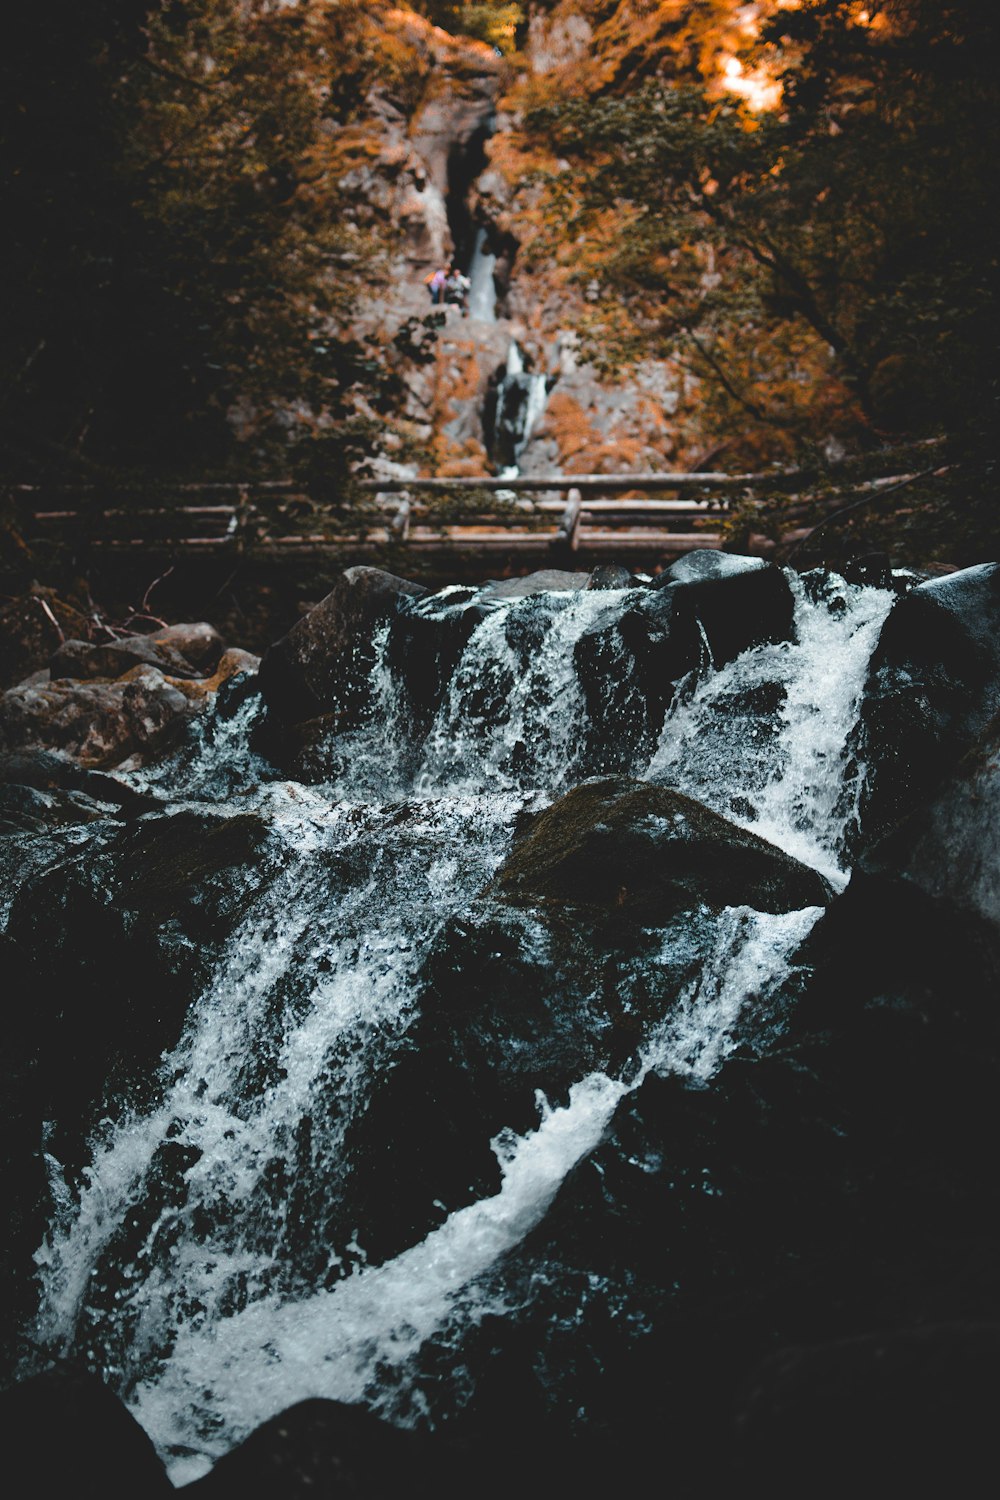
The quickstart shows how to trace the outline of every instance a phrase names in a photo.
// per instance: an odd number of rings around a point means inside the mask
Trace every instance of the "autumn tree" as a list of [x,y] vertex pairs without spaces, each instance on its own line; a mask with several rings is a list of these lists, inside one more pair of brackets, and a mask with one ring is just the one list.
[[62,27],[37,8],[19,7],[2,56],[5,112],[0,142],[0,189],[8,210],[1,254],[3,463],[14,474],[97,465],[203,470],[230,462],[237,436],[263,464],[286,462],[289,443],[337,431],[346,438],[394,404],[393,351],[363,343],[352,330],[353,311],[382,275],[385,231],[359,190],[346,188],[342,141],[365,111],[381,65],[376,7],[353,0],[306,0],[289,7],[260,0],[171,0],[123,5],[99,1],[69,8]]
[[[946,431],[963,444],[981,443],[996,429],[991,319],[996,289],[996,198],[990,187],[997,157],[996,15],[982,0],[935,4],[917,0],[862,6],[850,0],[805,0],[793,7],[776,4],[761,34],[712,79],[658,77],[634,89],[578,96],[535,110],[526,128],[547,135],[563,166],[545,184],[559,237],[573,241],[576,276],[588,290],[590,347],[601,358],[622,362],[640,352],[676,353],[695,367],[718,402],[720,429],[740,430],[751,450],[772,456],[833,429],[852,443]],[[768,98],[726,86],[753,78],[770,84]]]

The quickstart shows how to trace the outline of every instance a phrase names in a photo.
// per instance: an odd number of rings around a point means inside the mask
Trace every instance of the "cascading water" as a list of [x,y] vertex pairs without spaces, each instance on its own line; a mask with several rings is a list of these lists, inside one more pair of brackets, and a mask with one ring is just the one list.
[[497,296],[494,275],[496,256],[487,250],[487,230],[481,226],[477,231],[468,273],[470,282],[468,301],[468,311],[471,318],[493,324],[496,320],[496,304]]
[[[748,996],[758,1005],[778,991],[819,907],[776,914],[741,905],[701,914],[685,928],[646,929],[643,951],[617,966],[615,1005],[642,1018],[629,1066],[584,1069],[553,1104],[540,1086],[534,1127],[493,1133],[499,1190],[443,1209],[434,1228],[381,1259],[369,1250],[369,1225],[358,1215],[356,1144],[382,1083],[408,1054],[426,965],[445,926],[470,910],[509,852],[512,826],[602,766],[578,673],[580,640],[627,607],[634,591],[545,593],[522,599],[444,591],[433,607],[450,620],[477,609],[476,622],[429,719],[415,730],[386,631],[379,638],[370,712],[325,786],[279,781],[245,748],[253,701],[178,760],[136,780],[181,805],[260,814],[272,831],[277,876],[255,896],[191,1012],[179,1044],[163,1059],[154,1104],[105,1121],[79,1186],[71,1188],[52,1159],[53,1223],[37,1261],[43,1297],[35,1336],[46,1349],[81,1354],[123,1394],[181,1484],[195,1478],[268,1416],[314,1394],[365,1403],[402,1423],[426,1420],[431,1385],[436,1409],[463,1403],[468,1372],[425,1378],[420,1353],[429,1340],[454,1348],[487,1316],[517,1318],[517,1301],[496,1270],[543,1219],[572,1168],[595,1149],[617,1108],[653,1077],[681,1076],[705,1087],[730,1052]],[[842,883],[843,848],[861,774],[846,756],[869,654],[894,596],[844,584],[834,610],[795,581],[794,639],[756,647],[676,694],[654,748],[635,746],[631,776],[678,787]],[[524,913],[518,940],[545,956],[551,935]]]
[[500,470],[501,477],[514,477],[519,472],[518,461],[546,405],[548,393],[547,381],[545,375],[529,373],[525,367],[523,354],[516,341],[512,341],[505,365],[488,400],[483,420],[487,430],[487,446]]

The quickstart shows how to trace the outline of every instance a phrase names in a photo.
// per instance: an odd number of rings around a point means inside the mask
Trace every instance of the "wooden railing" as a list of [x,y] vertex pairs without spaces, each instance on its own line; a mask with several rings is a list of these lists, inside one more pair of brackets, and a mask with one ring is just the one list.
[[[448,558],[502,558],[507,562],[577,558],[577,567],[615,559],[631,566],[655,564],[694,549],[721,547],[726,540],[725,522],[737,498],[745,511],[783,494],[781,543],[796,544],[809,536],[820,516],[843,502],[843,492],[801,495],[816,478],[800,468],[760,473],[693,472],[519,477],[369,479],[360,483],[361,504],[341,511],[312,500],[301,484],[288,480],[192,484],[122,491],[110,503],[96,487],[49,488],[21,485],[8,490],[16,502],[20,530],[27,542],[74,539],[79,545],[105,552],[145,551],[197,554],[243,550],[267,557],[340,555],[354,561],[376,559],[393,549],[446,562]],[[895,473],[853,482],[849,493],[854,497],[904,483],[918,476]],[[773,550],[774,540],[749,535],[750,550]]]

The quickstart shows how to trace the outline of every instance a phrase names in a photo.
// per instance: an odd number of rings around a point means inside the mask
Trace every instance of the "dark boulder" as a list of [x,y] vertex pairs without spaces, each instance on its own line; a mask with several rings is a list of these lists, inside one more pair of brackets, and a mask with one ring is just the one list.
[[19,1500],[123,1500],[172,1496],[175,1492],[148,1436],[113,1392],[98,1377],[68,1364],[58,1364],[0,1395],[0,1441],[5,1459],[7,1494]]
[[490,1141],[507,1130],[523,1133],[536,1127],[539,1089],[551,1105],[565,1102],[573,1085],[593,1071],[632,1077],[652,1029],[671,1014],[715,938],[712,912],[734,904],[780,913],[826,902],[830,890],[816,873],[682,795],[635,781],[586,782],[532,820],[481,899],[443,927],[417,979],[418,1013],[392,1066],[379,1078],[365,1111],[349,1128],[345,1147],[349,1168],[343,1212],[345,1223],[364,1223],[366,1252],[378,1261],[420,1239],[451,1210],[498,1191],[502,1174]]
[[724,665],[757,644],[791,639],[793,628],[793,600],[788,582],[781,569],[760,559],[702,550],[689,553],[656,579],[652,588],[637,589],[622,607],[595,621],[578,639],[573,656],[588,710],[586,765],[594,771],[616,771],[634,763],[637,755],[652,753],[678,686],[694,674]]
[[443,1439],[393,1426],[362,1407],[318,1398],[301,1402],[266,1422],[233,1451],[222,1458],[208,1475],[185,1488],[198,1500],[245,1500],[251,1495],[262,1500],[284,1500],[288,1497],[337,1496],[349,1500],[381,1500],[394,1493],[431,1497],[458,1493],[456,1463]]
[[[0,751],[0,786],[30,790],[40,794],[64,794],[46,805],[69,809],[78,804],[87,815],[82,820],[88,822],[95,805],[104,816],[109,805],[127,814],[138,816],[159,806],[158,799],[136,790],[114,776],[81,767],[68,755],[42,749],[27,749],[18,751]],[[64,817],[57,811],[53,820],[60,822],[72,821],[71,817]]]
[[610,778],[583,783],[539,815],[528,833],[517,844],[487,891],[496,899],[519,905],[591,907],[637,924],[662,925],[679,911],[742,904],[774,913],[827,903],[831,891],[822,876],[756,835],[739,828],[682,793],[645,782]]
[[714,667],[724,665],[754,645],[791,639],[793,628],[793,598],[788,580],[780,568],[762,559],[710,551],[694,551],[681,558],[656,579],[648,608],[659,615],[666,611],[671,631],[693,631],[703,638]]
[[585,587],[589,590],[617,590],[626,589],[637,586],[636,580],[628,569],[619,564],[613,563],[599,564],[591,573]]
[[281,723],[292,724],[335,711],[345,727],[359,715],[367,700],[368,675],[374,662],[373,637],[379,626],[393,617],[404,599],[421,597],[428,591],[422,586],[370,567],[353,567],[343,573],[332,591],[265,652],[258,674],[259,689],[270,711]]
[[205,813],[185,812],[126,825],[99,823],[87,843],[75,848],[52,868],[37,871],[19,887],[11,906],[6,936],[34,999],[15,1008],[8,1018],[8,1044],[14,1054],[35,1058],[30,1083],[40,1112],[76,1133],[110,1091],[121,1088],[153,1066],[164,1049],[175,1044],[190,1000],[204,982],[225,938],[232,932],[253,896],[272,879],[279,865],[267,824],[253,813],[225,819]]
[[995,1460],[995,1414],[1000,1393],[1000,1323],[964,1321],[871,1332],[852,1338],[782,1349],[753,1370],[737,1404],[735,1466],[740,1479],[784,1500],[806,1494],[834,1498],[856,1490],[862,1475],[864,1493],[976,1494]]
[[930,797],[1000,708],[1000,563],[975,566],[919,585],[897,602],[887,620],[871,660],[854,751],[868,770],[861,811],[861,843],[869,845]]
[[494,606],[483,603],[485,593],[472,589],[448,590],[405,603],[391,623],[386,660],[400,693],[404,696],[414,736],[419,736],[427,730],[446,692],[453,673],[474,631]]
[[862,883],[874,880],[901,882],[963,914],[980,918],[996,930],[1000,942],[1000,715],[996,716],[951,773],[937,788],[936,794],[865,851],[856,868],[855,878]]
[[156,645],[150,637],[140,635],[104,643],[94,643],[71,639],[61,644],[48,662],[52,680],[69,679],[78,681],[99,679],[114,680],[133,668],[142,665],[152,666],[167,674],[188,678],[196,675],[196,669],[181,653],[167,645]]

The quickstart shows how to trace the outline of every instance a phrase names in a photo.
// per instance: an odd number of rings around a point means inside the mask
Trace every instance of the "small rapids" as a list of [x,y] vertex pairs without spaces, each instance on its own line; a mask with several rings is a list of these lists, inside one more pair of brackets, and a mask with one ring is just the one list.
[[[533,1127],[487,1132],[500,1189],[447,1209],[431,1230],[384,1259],[371,1252],[356,1193],[356,1147],[379,1091],[410,1054],[425,970],[450,922],[465,919],[509,853],[513,828],[585,778],[606,771],[578,668],[580,641],[629,606],[631,589],[511,597],[442,592],[432,607],[458,622],[469,607],[480,611],[429,718],[416,723],[385,630],[379,639],[368,717],[331,758],[331,780],[318,786],[283,780],[252,749],[253,699],[227,720],[206,720],[175,759],[132,779],[176,807],[259,814],[270,828],[277,874],[248,904],[144,1103],[109,1112],[78,1182],[51,1157],[52,1228],[37,1257],[42,1296],[35,1337],[45,1349],[82,1356],[121,1392],[165,1459],[175,1485],[193,1480],[269,1416],[310,1395],[362,1402],[404,1424],[427,1419],[419,1356],[427,1340],[449,1328],[456,1342],[487,1315],[518,1316],[493,1271],[544,1218],[570,1171],[598,1145],[617,1109],[654,1073],[708,1087],[738,1039],[742,1015],[778,995],[820,907],[775,914],[740,905],[702,914],[686,937],[665,922],[619,970],[620,1005],[642,1018],[630,1064],[582,1072],[567,1090],[535,1090]],[[867,665],[893,595],[842,584],[833,609],[794,580],[794,639],[756,647],[680,686],[652,743],[637,737],[626,775],[677,788],[841,884],[863,773],[849,752]],[[543,949],[548,938],[524,918],[520,940]],[[662,996],[655,1014],[640,1010],[648,994]],[[456,1373],[453,1404],[465,1399]]]

